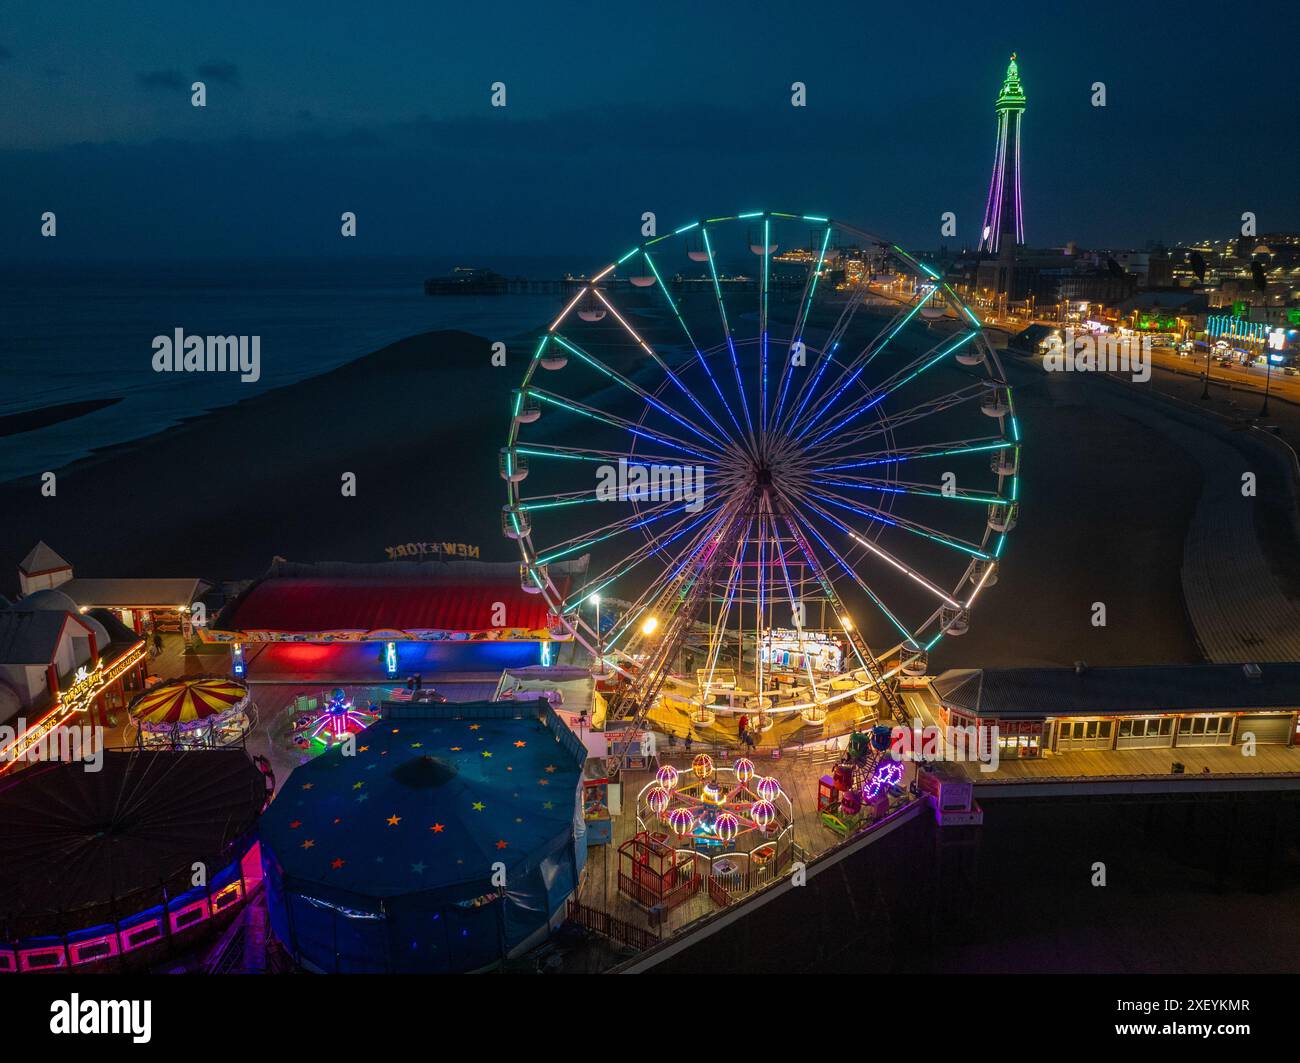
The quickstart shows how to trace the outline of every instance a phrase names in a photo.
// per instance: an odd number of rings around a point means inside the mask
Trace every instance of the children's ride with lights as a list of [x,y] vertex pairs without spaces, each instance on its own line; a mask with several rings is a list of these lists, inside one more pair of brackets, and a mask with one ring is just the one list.
[[[824,217],[758,212],[692,222],[641,244],[588,278],[582,278],[536,344],[513,402],[499,470],[508,488],[502,531],[520,546],[523,588],[543,595],[561,622],[616,679],[608,715],[640,723],[662,695],[686,706],[696,726],[746,712],[760,729],[791,713],[818,724],[842,707],[845,731],[883,717],[904,718],[897,677],[924,675],[928,653],[943,636],[965,633],[976,597],[991,584],[1018,509],[1019,429],[1008,384],[976,317],[937,272],[891,242]],[[613,628],[596,631],[600,600],[618,604]],[[556,580],[548,569],[585,557],[589,564]]]
[[295,716],[292,726],[294,744],[303,749],[317,748],[323,750],[343,741],[375,722],[379,715],[377,708],[372,704],[363,709],[358,709],[342,688],[334,688],[319,707]]
[[888,726],[873,727],[870,733],[856,732],[851,734],[844,756],[830,774],[821,776],[818,789],[818,810],[824,825],[838,833],[845,835],[852,833],[860,826],[887,813],[891,794],[902,781],[905,765],[890,755],[891,732]]

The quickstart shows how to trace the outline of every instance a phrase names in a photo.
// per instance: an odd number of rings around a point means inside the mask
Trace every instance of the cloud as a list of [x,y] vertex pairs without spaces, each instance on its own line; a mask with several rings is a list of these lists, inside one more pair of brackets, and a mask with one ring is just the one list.
[[199,66],[198,71],[199,77],[208,81],[234,86],[239,86],[239,74],[238,69],[233,63],[221,61],[208,61]]
[[137,74],[137,82],[140,87],[147,90],[185,90],[189,88],[189,84],[183,74],[176,70],[156,70],[158,71],[142,72]]

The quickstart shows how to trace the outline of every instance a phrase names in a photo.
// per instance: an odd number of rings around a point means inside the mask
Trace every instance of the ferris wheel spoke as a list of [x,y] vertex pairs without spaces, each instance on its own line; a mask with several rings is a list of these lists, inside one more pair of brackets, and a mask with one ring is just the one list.
[[[652,346],[643,339],[631,326],[601,290],[593,289],[596,296],[642,350],[649,356],[672,383],[710,422],[723,436],[727,434],[689,388],[687,388],[675,371],[668,365]],[[650,263],[650,256],[646,252],[645,259]]]
[[[707,535],[709,528],[698,531],[700,525],[714,514],[710,513],[692,522],[684,519],[668,530],[672,533],[648,540],[619,561],[605,569],[600,575],[588,579],[579,591],[570,594],[564,603],[565,612],[593,594],[602,591],[612,583],[630,573],[651,557],[667,558],[669,569],[675,566],[686,553],[697,548],[702,536]],[[674,554],[669,554],[669,548],[693,531],[697,533]],[[652,581],[651,588],[644,593],[649,593],[656,583],[669,578],[662,574],[660,581]]]
[[[631,455],[625,450],[621,451],[574,447],[537,443],[526,445],[518,445],[514,448],[516,453],[533,457],[563,460],[592,462],[605,464],[612,463],[616,464],[619,460],[634,460],[641,463],[652,462],[671,464],[680,460],[680,455],[667,455],[642,452]],[[705,463],[705,469],[711,469],[717,466]]]
[[791,333],[791,340],[788,346],[778,389],[777,399],[770,426],[774,427],[780,424],[783,409],[793,375],[793,358],[796,347],[802,344],[808,316],[814,303],[816,290],[819,282],[828,244],[832,231],[832,226],[828,225],[824,234],[817,261],[809,275]]
[[539,389],[529,387],[529,394],[547,403],[587,417],[613,427],[620,428],[639,438],[646,438],[689,454],[704,462],[719,457],[719,453],[711,448],[700,449],[666,433],[649,432],[630,420],[578,401]]
[[[875,522],[896,528],[978,558],[989,561],[992,557],[982,547],[956,537],[944,534],[921,524],[864,504],[857,503],[838,494],[809,492],[811,496],[831,505],[865,517]],[[810,503],[817,509],[816,503]]]
[[950,491],[945,491],[942,485],[886,480],[876,478],[847,476],[833,479],[825,478],[814,478],[809,482],[816,486],[839,487],[885,494],[908,495],[954,501],[972,502],[987,505],[1010,501],[994,492],[953,487]]
[[611,368],[567,338],[557,333],[551,338],[559,345],[660,412],[683,427],[694,433],[712,447],[720,449],[726,445],[719,439],[698,426],[663,403],[656,397],[622,374]]
[[887,465],[895,465],[910,461],[996,451],[1014,446],[1015,442],[999,437],[981,437],[969,440],[958,440],[883,450],[867,451],[857,454],[844,456],[832,465],[814,467],[809,471],[816,475],[831,474],[851,469]]
[[657,579],[652,581],[631,609],[626,612],[623,623],[613,634],[610,645],[615,645],[622,636],[632,630],[648,608],[652,607],[691,565],[699,566],[697,570],[687,582],[699,579],[717,546],[715,539],[726,523],[732,519],[733,514],[726,512],[717,517],[705,528],[696,534],[674,558]]
[[[789,568],[775,516],[769,512],[774,532],[774,543],[791,609],[793,625],[798,638],[802,643],[804,631],[804,619],[801,596],[797,598],[789,572]],[[812,656],[805,654],[804,659],[810,689],[815,702],[818,693],[816,679],[812,666]]]
[[966,402],[981,398],[987,392],[983,385],[966,385],[923,402],[894,414],[887,414],[875,423],[838,436],[822,445],[819,449],[822,458],[854,447],[861,442],[894,432],[903,427],[947,411]]
[[737,592],[742,582],[741,578],[744,568],[744,560],[749,537],[749,528],[753,525],[751,520],[740,540],[735,553],[735,561],[730,568],[724,595],[724,602],[719,619],[710,635],[707,678],[701,692],[702,700],[707,700],[711,693],[718,658],[725,639],[728,624]]
[[693,514],[680,502],[664,501],[648,508],[649,516],[641,512],[635,513],[589,532],[555,543],[543,552],[536,552],[536,564],[547,564],[614,538],[629,531],[639,530],[660,519],[682,513],[688,514],[681,521],[688,521]]
[[768,312],[769,296],[771,247],[770,232],[771,218],[764,218],[763,239],[759,308],[760,349],[759,366],[759,422],[762,432],[766,433],[768,414],[768,391],[767,387],[768,367],[769,323]]
[[827,368],[834,362],[834,355],[866,297],[867,289],[861,286],[853,292],[823,344],[815,367],[810,379],[805,379],[798,390],[795,403],[791,411],[779,426],[781,430],[788,433],[797,424],[807,405],[817,394],[819,386]]
[[821,545],[837,566],[856,586],[864,592],[881,612],[902,635],[905,641],[911,644],[917,644],[917,636],[893,612],[852,565],[848,563],[820,533],[812,523],[800,513],[795,512],[794,516]]
[[[660,289],[666,300],[712,386],[738,433],[742,431],[738,420],[707,360],[700,349],[677,304],[659,272],[651,255],[646,251],[645,260],[650,267]],[[725,435],[725,431],[705,409],[705,414],[718,430]]]
[[857,356],[845,364],[836,380],[826,388],[827,395],[802,419],[793,421],[790,429],[792,436],[803,437],[829,411],[843,394],[858,380],[871,362],[882,353],[921,308],[924,302],[923,297],[908,309],[900,309],[884,333],[861,350]]
[[735,345],[733,332],[727,314],[716,266],[716,262],[707,226],[701,226],[704,248],[707,255],[714,292],[726,344],[729,352],[737,389],[751,445],[755,442],[753,423],[740,371],[739,360]]
[[850,538],[853,542],[878,558],[886,562],[899,572],[905,575],[946,604],[958,608],[961,603],[914,568],[902,561],[893,553],[864,537],[820,507],[813,505],[812,509]]
[[811,441],[809,446],[815,446],[829,436],[838,432],[858,417],[865,413],[942,361],[980,334],[976,332],[971,332],[949,342],[939,345],[938,353],[932,348],[873,391],[874,397],[868,402],[859,405],[845,414],[841,418]]

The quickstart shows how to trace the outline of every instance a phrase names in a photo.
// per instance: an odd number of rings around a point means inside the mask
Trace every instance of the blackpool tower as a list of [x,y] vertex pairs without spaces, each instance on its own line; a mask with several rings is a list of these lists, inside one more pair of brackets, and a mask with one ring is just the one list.
[[1025,244],[1021,195],[1021,126],[1026,100],[1019,76],[1016,54],[1012,53],[1003,85],[996,99],[997,132],[994,162],[979,246],[979,250],[997,254],[1001,249]]

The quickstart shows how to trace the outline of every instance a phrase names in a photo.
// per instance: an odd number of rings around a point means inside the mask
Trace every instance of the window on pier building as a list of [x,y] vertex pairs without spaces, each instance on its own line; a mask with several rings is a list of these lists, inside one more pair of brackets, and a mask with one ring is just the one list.
[[1104,749],[1111,748],[1114,732],[1114,720],[1105,719],[1065,719],[1057,722],[1057,736],[1055,748],[1057,752]]

